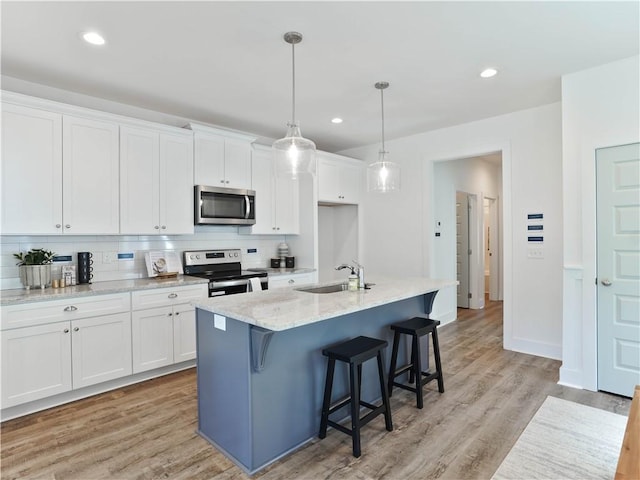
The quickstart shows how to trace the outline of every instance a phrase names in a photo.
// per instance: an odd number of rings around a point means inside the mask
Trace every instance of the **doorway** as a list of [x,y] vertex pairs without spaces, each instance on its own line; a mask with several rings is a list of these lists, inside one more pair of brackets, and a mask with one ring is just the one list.
[[469,193],[457,191],[456,194],[456,278],[458,282],[457,291],[457,308],[469,308],[472,295],[471,290],[471,257],[472,251],[470,245],[470,213],[471,205]]
[[493,301],[499,300],[499,255],[498,246],[499,242],[498,215],[498,203],[496,198],[484,197],[483,202],[483,223],[484,245],[484,290],[486,299]]

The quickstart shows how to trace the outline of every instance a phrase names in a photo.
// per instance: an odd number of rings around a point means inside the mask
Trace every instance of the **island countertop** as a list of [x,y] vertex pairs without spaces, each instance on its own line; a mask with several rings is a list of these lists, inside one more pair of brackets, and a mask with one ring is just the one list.
[[[360,289],[356,291],[343,291],[321,294],[298,291],[302,287],[275,289],[246,294],[215,297],[193,302],[194,307],[270,330],[277,331],[287,330],[343,315],[348,314],[432,292],[457,285],[457,281],[416,277],[394,278],[388,277],[372,278],[370,289]],[[336,281],[313,286],[319,286],[343,283]]]

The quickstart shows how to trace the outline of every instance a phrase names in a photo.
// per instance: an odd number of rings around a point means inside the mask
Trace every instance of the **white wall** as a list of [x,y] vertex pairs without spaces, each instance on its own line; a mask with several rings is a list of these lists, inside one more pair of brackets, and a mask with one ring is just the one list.
[[596,277],[595,149],[640,141],[640,57],[636,56],[587,70],[564,76],[562,82],[563,185],[564,235],[564,295],[563,364],[560,370],[560,383],[597,391],[596,287],[594,281]]
[[[443,277],[456,279],[456,191],[462,191],[475,196],[476,222],[469,231],[477,233],[476,242],[469,246],[473,253],[470,262],[471,283],[470,290],[473,294],[470,304],[470,308],[484,308],[484,242],[483,233],[484,217],[483,200],[485,196],[498,199],[501,195],[501,167],[478,158],[451,161],[436,162],[434,166],[434,218],[441,223],[441,235],[434,238],[434,248],[438,253],[434,260],[435,268]],[[451,297],[446,303],[456,302],[456,291],[451,289],[440,294]]]
[[[562,184],[561,105],[557,103],[386,142],[392,160],[400,163],[402,188],[400,192],[387,195],[366,194],[364,199],[363,262],[369,273],[428,275],[436,277],[448,276],[435,261],[441,253],[434,240],[435,189],[433,167],[435,161],[459,159],[500,151],[503,159],[504,305],[504,348],[561,359],[562,301]],[[526,214],[542,212],[545,216],[544,259],[538,260],[527,259]],[[445,319],[456,318],[455,296],[443,294],[436,299],[433,315]],[[378,144],[341,153],[371,162],[377,158]]]
[[335,280],[347,280],[349,272],[348,270],[335,271],[335,266],[345,263],[353,265],[352,259],[358,260],[358,207],[354,205],[319,206],[318,205],[318,274],[320,283]]

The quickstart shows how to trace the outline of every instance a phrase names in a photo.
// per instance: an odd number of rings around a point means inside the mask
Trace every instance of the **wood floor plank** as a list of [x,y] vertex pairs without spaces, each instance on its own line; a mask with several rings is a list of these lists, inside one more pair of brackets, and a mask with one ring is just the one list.
[[[626,415],[630,406],[630,399],[607,394],[573,389],[557,385],[559,361],[502,350],[502,302],[488,302],[484,310],[459,310],[458,320],[439,329],[439,334],[446,392],[441,395],[433,382],[425,387],[424,410],[416,409],[414,393],[396,389],[391,399],[394,432],[386,432],[383,420],[370,422],[362,431],[362,457],[351,456],[351,438],[331,428],[324,440],[314,439],[296,452],[280,460],[254,476],[261,479],[338,479],[362,480],[385,479],[482,479],[491,477],[546,397],[550,395]],[[3,423],[0,432],[1,479],[55,479],[60,480],[123,479],[185,479],[246,480],[247,475],[197,434],[197,412],[195,370],[191,369]]]

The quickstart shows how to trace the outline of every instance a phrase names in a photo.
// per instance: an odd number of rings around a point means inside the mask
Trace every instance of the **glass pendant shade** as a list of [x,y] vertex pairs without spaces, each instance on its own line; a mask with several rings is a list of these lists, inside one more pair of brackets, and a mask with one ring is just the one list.
[[377,162],[370,164],[367,168],[367,190],[371,192],[384,193],[400,190],[400,169],[397,164],[388,160],[388,153],[385,149],[384,130],[384,99],[383,90],[389,87],[389,82],[378,82],[374,85],[376,89],[380,90],[381,95],[382,129],[382,148],[379,152],[379,158]]
[[295,120],[295,44],[302,42],[302,35],[297,32],[287,32],[284,36],[284,41],[292,46],[292,112],[291,123],[288,124],[288,129],[285,137],[276,141],[271,145],[274,152],[274,173],[276,177],[285,177],[291,179],[297,179],[302,175],[315,175],[316,166],[315,155],[316,147],[314,142],[301,136],[300,129]]
[[279,177],[284,177],[294,179],[298,179],[300,175],[315,175],[316,171],[316,166],[315,157],[316,147],[314,142],[301,136],[300,129],[296,124],[289,124],[289,128],[285,137],[274,142],[272,146],[274,152],[275,166],[275,175]]
[[387,156],[387,152],[380,151],[378,161],[369,165],[367,169],[367,190],[373,192],[384,193],[400,189],[400,168],[396,163],[388,161]]

